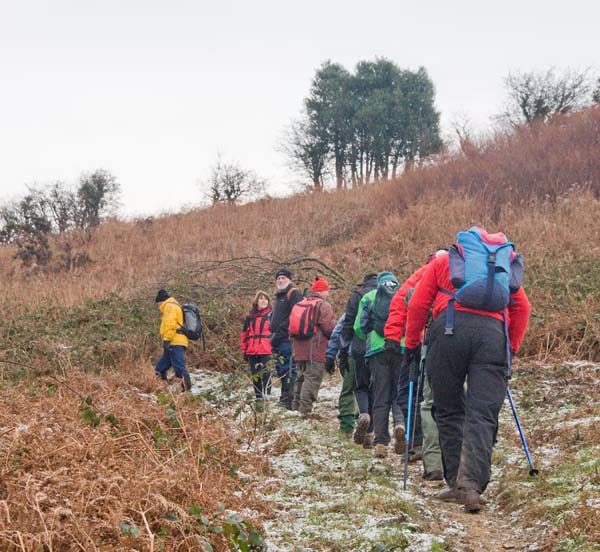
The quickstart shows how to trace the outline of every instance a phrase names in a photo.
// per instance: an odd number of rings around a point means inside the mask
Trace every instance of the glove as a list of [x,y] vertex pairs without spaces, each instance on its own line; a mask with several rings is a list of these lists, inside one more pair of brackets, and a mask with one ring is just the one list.
[[325,366],[326,371],[332,376],[335,370],[335,358],[333,357],[326,357]]
[[338,365],[340,373],[343,378],[349,370],[349,361],[348,348],[344,349],[340,349],[338,356]]
[[163,348],[164,354],[170,354],[170,342],[165,340],[163,342]]
[[420,356],[420,345],[412,349],[408,348],[404,349],[403,361],[402,363],[403,369],[407,369],[414,363],[418,363]]
[[393,354],[402,355],[402,347],[400,342],[393,340],[389,339],[385,339],[384,350],[393,353]]

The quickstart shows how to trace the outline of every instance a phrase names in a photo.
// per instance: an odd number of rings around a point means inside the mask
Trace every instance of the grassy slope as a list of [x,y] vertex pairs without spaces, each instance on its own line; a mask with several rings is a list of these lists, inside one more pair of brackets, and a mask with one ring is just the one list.
[[[263,201],[237,208],[220,207],[130,223],[112,221],[103,225],[85,249],[94,262],[69,274],[18,267],[9,248],[0,249],[0,269],[4,290],[0,327],[4,357],[34,365],[35,371],[2,365],[3,398],[0,413],[4,483],[2,495],[11,502],[29,474],[43,480],[37,461],[23,462],[25,455],[48,452],[26,443],[35,436],[17,431],[19,424],[33,427],[44,411],[52,410],[60,389],[60,406],[71,432],[81,431],[77,438],[89,443],[97,433],[78,405],[80,399],[51,378],[58,375],[119,420],[131,416],[132,424],[123,429],[127,435],[140,435],[135,454],[142,456],[149,448],[157,451],[159,465],[193,471],[203,450],[233,430],[225,419],[215,416],[206,424],[195,403],[177,402],[196,424],[200,442],[191,447],[185,434],[176,434],[167,447],[161,448],[163,427],[157,432],[157,419],[169,423],[168,404],[154,413],[150,399],[133,414],[118,397],[125,391],[133,395],[158,389],[151,379],[151,359],[158,353],[155,338],[157,315],[152,300],[157,287],[166,285],[180,296],[202,304],[208,327],[208,351],[195,347],[189,356],[191,365],[231,370],[241,365],[236,349],[240,321],[256,288],[271,289],[273,268],[288,263],[296,269],[300,285],[306,285],[316,273],[323,273],[336,285],[332,298],[339,313],[352,286],[366,270],[393,269],[401,278],[409,275],[432,249],[451,243],[456,231],[477,223],[506,232],[528,261],[526,287],[535,309],[522,353],[525,358],[551,359],[568,358],[599,359],[600,291],[596,278],[600,267],[600,224],[597,216],[600,185],[600,113],[595,111],[566,120],[557,126],[497,139],[405,176],[399,183],[371,186],[366,189]],[[556,470],[578,480],[599,468],[576,453],[590,448],[598,432],[581,430],[564,457],[558,457]],[[534,447],[542,447],[555,427],[544,421],[548,411],[533,400],[523,406]],[[187,489],[181,495],[171,489],[172,497],[186,508],[199,503],[207,512],[216,512],[219,499],[235,510],[239,505],[227,492],[202,499],[195,489]],[[217,448],[215,469],[229,486],[242,485],[228,467],[235,448]],[[598,511],[583,505],[560,531],[590,527]],[[586,402],[574,405],[568,416],[590,418],[589,407],[599,402],[594,387],[586,388]],[[537,373],[525,370],[519,382],[524,395],[536,397],[540,387]],[[142,512],[147,505],[132,493],[130,512],[121,514],[143,528]],[[41,511],[38,530],[20,536],[40,543],[54,534],[41,523],[49,513]],[[20,540],[14,524],[3,520],[0,529],[8,543]],[[72,526],[65,522],[54,529],[59,537],[75,534]],[[29,408],[10,409],[8,405],[30,395]],[[158,531],[165,513],[159,510],[149,513]],[[568,490],[558,485],[542,489],[565,497]],[[111,421],[103,418],[100,425],[109,440]],[[199,527],[197,533],[217,540],[223,537]],[[501,504],[509,510],[514,503],[508,492]],[[261,467],[261,458],[247,458],[243,462]],[[568,396],[569,378],[557,379]],[[115,516],[112,527],[114,538],[120,538]],[[169,538],[183,538],[184,532],[168,532]],[[325,264],[302,257],[315,256]],[[589,368],[581,368],[584,381]]]

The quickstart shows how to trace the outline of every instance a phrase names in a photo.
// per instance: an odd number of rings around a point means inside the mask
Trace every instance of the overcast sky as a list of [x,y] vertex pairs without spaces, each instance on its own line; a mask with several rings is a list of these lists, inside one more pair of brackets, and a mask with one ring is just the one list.
[[0,202],[24,193],[26,184],[44,184],[59,180],[74,184],[81,172],[103,167],[116,175],[122,186],[123,215],[152,214],[198,204],[203,197],[197,182],[205,178],[219,153],[268,179],[273,192],[281,195],[294,179],[276,147],[284,128],[299,114],[316,68],[328,58],[352,70],[358,61],[385,57],[410,70],[425,66],[436,87],[436,103],[445,131],[457,116],[467,115],[478,129],[487,128],[490,116],[500,110],[504,96],[502,80],[510,71],[591,67],[597,74],[600,64],[599,0],[506,0],[499,2],[471,0],[405,1],[304,0],[300,2],[261,0],[231,1],[143,0],[0,0]]

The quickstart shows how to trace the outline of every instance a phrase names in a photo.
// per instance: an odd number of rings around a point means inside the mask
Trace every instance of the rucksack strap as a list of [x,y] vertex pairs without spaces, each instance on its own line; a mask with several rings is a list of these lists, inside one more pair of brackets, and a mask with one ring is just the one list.
[[439,288],[439,291],[451,297],[446,312],[445,335],[453,335],[454,320],[454,316],[455,312],[454,305],[456,299],[454,293],[448,290],[443,288]]
[[491,301],[492,295],[494,288],[494,282],[496,263],[496,253],[488,251],[487,266],[488,273],[487,274],[486,291],[484,304],[489,305]]

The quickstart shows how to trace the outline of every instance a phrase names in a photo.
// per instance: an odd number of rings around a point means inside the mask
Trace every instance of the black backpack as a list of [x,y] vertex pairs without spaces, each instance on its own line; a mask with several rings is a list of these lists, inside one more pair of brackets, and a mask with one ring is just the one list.
[[388,317],[391,300],[399,289],[399,284],[388,281],[378,286],[374,301],[371,310],[371,315],[373,326],[373,330],[377,332],[380,336],[384,336],[384,329]]
[[198,306],[192,303],[186,303],[181,306],[183,314],[183,324],[177,331],[177,333],[183,334],[190,340],[195,341],[199,340],[203,333],[202,319]]

